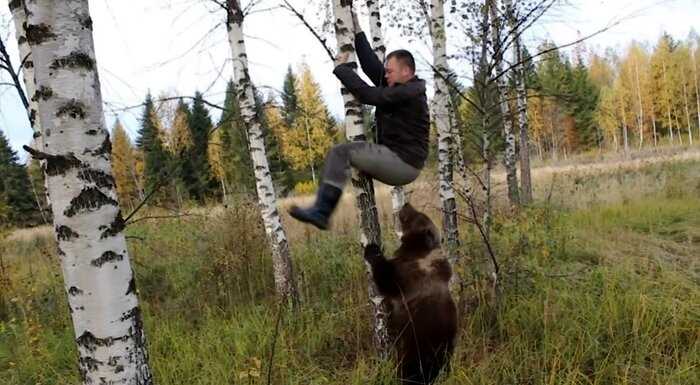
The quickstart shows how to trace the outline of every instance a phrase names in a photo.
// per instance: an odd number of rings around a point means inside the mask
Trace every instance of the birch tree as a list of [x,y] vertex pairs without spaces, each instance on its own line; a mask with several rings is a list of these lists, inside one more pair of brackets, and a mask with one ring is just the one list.
[[438,155],[440,182],[440,195],[443,213],[443,231],[446,242],[448,259],[453,266],[456,261],[459,239],[456,202],[453,184],[453,160],[452,153],[453,139],[450,114],[451,116],[448,85],[445,79],[448,72],[444,7],[444,0],[431,0],[430,8],[431,12],[430,29],[432,40],[433,62],[435,92],[433,100],[433,114],[438,133]]
[[[42,146],[41,135],[41,127],[38,115],[38,102],[32,97],[36,90],[34,75],[34,65],[24,26],[27,22],[27,16],[24,5],[24,0],[9,0],[9,6],[15,28],[15,36],[17,41],[19,53],[19,64],[17,69],[14,68],[10,57],[2,40],[0,38],[0,70],[5,69],[10,75],[27,114],[28,120],[33,131],[33,141],[35,146],[40,148]],[[41,214],[44,223],[49,223],[43,209],[42,201],[33,182],[31,188]],[[22,88],[19,77],[20,71],[23,76],[24,89]],[[39,164],[43,167],[45,162],[39,160]],[[48,196],[43,197],[48,203]],[[46,184],[42,187],[46,192]]]
[[125,226],[120,209],[110,164],[110,141],[105,125],[92,33],[92,23],[87,0],[31,0],[26,2],[26,35],[32,54],[37,90],[33,96],[37,101],[44,145],[40,150],[25,147],[34,157],[46,161],[45,171],[54,219],[54,226],[68,300],[79,352],[79,368],[84,385],[102,383],[135,385],[152,384],[140,307],[137,302],[135,283],[123,230]]
[[513,55],[517,64],[514,70],[514,74],[517,97],[517,106],[519,130],[519,146],[521,181],[521,189],[520,194],[521,203],[525,205],[532,201],[532,184],[531,179],[530,156],[527,109],[528,109],[525,65],[521,35],[519,28],[517,8],[512,4],[512,0],[506,0],[505,2],[508,12],[508,17],[510,32],[513,36]]
[[[496,80],[499,95],[498,100],[505,141],[505,149],[504,160],[508,190],[508,195],[509,201],[512,206],[517,206],[520,204],[517,178],[516,159],[516,147],[511,116],[510,106],[508,102],[508,90],[505,77],[500,75]],[[503,55],[505,47],[505,41],[502,36],[502,31],[503,25],[502,20],[498,15],[498,0],[489,0],[491,16],[491,36],[494,53],[494,61],[493,66],[497,75],[502,72]],[[507,4],[507,8],[511,8],[512,4]]]
[[294,304],[298,302],[298,296],[289,249],[287,238],[276,205],[276,195],[266,153],[261,122],[256,110],[254,89],[250,77],[243,27],[244,15],[239,0],[226,0],[225,4],[218,4],[223,6],[227,13],[226,25],[228,33],[228,38],[233,59],[234,81],[240,105],[241,115],[246,125],[255,177],[260,209],[272,253],[274,277],[277,292],[281,297],[291,300]]
[[[372,179],[354,170],[351,179],[356,195],[356,202],[360,215],[361,245],[373,244],[381,245],[381,235]],[[352,0],[333,0],[333,14],[335,18],[335,31],[338,53],[349,52],[348,63],[356,65],[354,38],[354,31],[352,19]],[[384,300],[370,278],[369,289],[370,301],[373,307],[374,325],[373,324],[375,342],[381,355],[386,355],[390,347],[390,342],[387,329],[387,322],[388,314],[384,304]],[[363,124],[361,103],[347,90],[341,85],[341,93],[344,101],[346,138],[350,141],[366,141]]]

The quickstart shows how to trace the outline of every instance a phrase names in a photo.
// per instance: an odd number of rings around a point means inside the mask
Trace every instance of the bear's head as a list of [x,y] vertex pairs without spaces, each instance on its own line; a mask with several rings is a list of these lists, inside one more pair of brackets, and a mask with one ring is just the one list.
[[439,233],[436,227],[429,217],[423,213],[418,211],[409,203],[403,206],[399,212],[399,219],[403,235],[401,238],[402,245],[416,249],[431,250],[439,248],[441,240]]

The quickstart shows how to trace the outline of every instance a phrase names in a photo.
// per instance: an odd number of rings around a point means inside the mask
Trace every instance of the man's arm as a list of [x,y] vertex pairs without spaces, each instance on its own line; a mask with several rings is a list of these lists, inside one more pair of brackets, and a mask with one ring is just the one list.
[[364,32],[360,32],[355,35],[355,47],[358,58],[363,71],[376,86],[381,86],[384,70],[383,63],[381,63],[371,47]]
[[349,64],[341,64],[335,68],[334,73],[342,83],[361,103],[378,106],[392,104],[413,98],[425,93],[425,86],[424,82],[412,82],[405,84],[401,84],[390,87],[373,87],[367,84],[357,75]]

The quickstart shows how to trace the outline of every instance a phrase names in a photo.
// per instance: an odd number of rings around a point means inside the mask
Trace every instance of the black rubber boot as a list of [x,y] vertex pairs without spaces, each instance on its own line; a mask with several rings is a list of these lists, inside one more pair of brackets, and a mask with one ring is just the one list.
[[329,225],[329,219],[335,208],[342,194],[342,190],[334,186],[324,183],[322,183],[319,187],[314,205],[305,209],[299,207],[295,205],[290,208],[289,212],[291,216],[299,221],[312,224],[322,230],[327,230]]

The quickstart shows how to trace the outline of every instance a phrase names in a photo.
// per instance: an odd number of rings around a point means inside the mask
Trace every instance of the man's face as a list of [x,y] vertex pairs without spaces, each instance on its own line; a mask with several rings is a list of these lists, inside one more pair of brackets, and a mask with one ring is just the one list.
[[414,75],[410,68],[402,63],[394,57],[389,58],[385,65],[385,77],[387,81],[388,86],[393,86],[397,83],[404,83],[410,80]]

